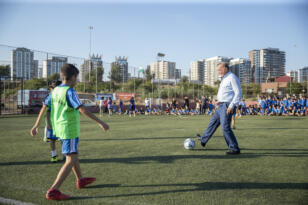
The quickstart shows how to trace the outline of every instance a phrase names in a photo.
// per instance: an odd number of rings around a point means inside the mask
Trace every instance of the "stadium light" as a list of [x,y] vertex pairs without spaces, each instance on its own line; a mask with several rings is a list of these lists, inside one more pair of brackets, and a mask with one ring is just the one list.
[[159,52],[158,54],[157,52],[157,56],[160,57],[164,57],[166,55],[164,54]]

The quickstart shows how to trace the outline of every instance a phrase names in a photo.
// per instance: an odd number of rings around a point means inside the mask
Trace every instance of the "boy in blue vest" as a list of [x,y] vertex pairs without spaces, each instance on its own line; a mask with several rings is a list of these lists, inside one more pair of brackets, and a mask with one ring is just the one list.
[[47,110],[45,122],[45,126],[44,139],[45,142],[50,142],[51,153],[51,157],[50,161],[53,163],[57,162],[58,161],[58,157],[56,153],[56,146],[55,144],[56,142],[59,138],[54,135],[53,132],[51,125],[50,118],[50,110],[46,104],[47,101],[50,100],[52,90],[57,86],[61,84],[61,81],[55,81],[49,86],[50,92],[46,97],[43,103],[43,105],[41,109],[35,124],[31,130],[30,133],[33,137],[34,136],[38,133],[38,129],[40,122],[43,117],[46,110]]
[[70,196],[61,193],[59,189],[62,184],[71,171],[72,170],[76,178],[76,187],[80,189],[93,182],[97,179],[95,178],[87,178],[82,176],[78,156],[78,145],[80,133],[80,119],[79,112],[98,123],[99,126],[105,130],[109,129],[108,125],[100,120],[83,106],[76,92],[73,88],[76,84],[79,71],[73,64],[65,64],[61,69],[62,84],[53,90],[50,101],[46,103],[51,109],[50,117],[53,130],[56,136],[62,140],[62,153],[66,156],[66,160],[53,184],[46,194],[46,198],[50,200],[66,200],[70,198]]

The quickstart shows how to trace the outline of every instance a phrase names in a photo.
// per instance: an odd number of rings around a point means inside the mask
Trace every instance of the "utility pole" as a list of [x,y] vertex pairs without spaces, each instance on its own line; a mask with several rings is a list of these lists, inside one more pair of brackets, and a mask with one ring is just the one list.
[[135,72],[135,66],[134,68],[134,95],[136,96],[135,83],[135,77],[136,79]]
[[90,34],[89,39],[89,58],[88,67],[89,77],[88,81],[90,82],[91,70],[92,66],[91,51],[92,38],[92,34],[93,26],[91,26],[87,27],[89,28],[89,36]]

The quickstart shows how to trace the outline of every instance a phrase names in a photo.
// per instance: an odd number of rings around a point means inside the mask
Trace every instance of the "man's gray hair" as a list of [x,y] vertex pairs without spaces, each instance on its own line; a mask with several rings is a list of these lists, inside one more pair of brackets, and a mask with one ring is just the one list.
[[230,67],[229,69],[229,64],[225,62],[222,62],[217,65],[221,65],[223,67],[227,68],[229,71]]

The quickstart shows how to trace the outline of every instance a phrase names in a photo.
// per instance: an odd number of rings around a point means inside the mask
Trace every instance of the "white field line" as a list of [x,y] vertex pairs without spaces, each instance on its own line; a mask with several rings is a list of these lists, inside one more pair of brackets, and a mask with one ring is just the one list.
[[[102,198],[101,200],[109,204],[115,204],[124,205],[122,204],[131,205],[149,205],[151,204],[141,202],[137,202],[122,200],[114,200],[106,199]],[[32,203],[19,201],[17,200],[9,199],[1,197],[0,197],[0,202],[1,204],[16,205],[37,205]],[[90,198],[89,200],[95,200]]]
[[[149,203],[130,201],[117,199],[101,198],[98,200],[108,204],[113,204],[124,205],[122,204],[129,205],[154,205]],[[11,199],[4,198],[0,196],[0,204],[19,205],[36,205],[36,204],[25,202],[20,201]],[[33,191],[35,192],[46,193],[46,191],[38,189],[32,187],[20,186],[21,185],[17,186],[12,184],[6,184],[6,186],[15,189],[20,190]],[[96,199],[95,196],[93,198],[89,198],[87,201],[95,200]],[[70,192],[65,193],[68,194],[73,197],[74,197],[74,194]],[[82,200],[80,201],[83,203],[86,201]],[[0,187],[2,185],[4,185],[0,183]]]
[[25,202],[19,201],[11,199],[7,199],[7,198],[0,197],[0,203],[14,205],[34,205],[36,204]]

